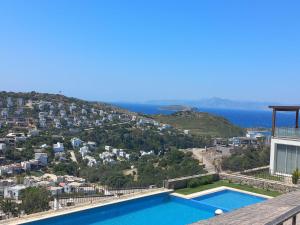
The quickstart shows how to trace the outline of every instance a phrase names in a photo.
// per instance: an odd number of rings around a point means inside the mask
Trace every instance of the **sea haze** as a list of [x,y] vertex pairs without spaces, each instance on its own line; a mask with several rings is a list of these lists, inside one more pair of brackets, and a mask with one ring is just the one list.
[[[241,127],[246,128],[270,128],[272,124],[272,114],[271,110],[248,110],[226,109],[206,108],[202,108],[198,110],[201,112],[207,112],[215,115],[224,117],[234,124]],[[134,112],[145,114],[171,114],[175,112],[171,110],[161,109],[161,105],[140,104],[136,103],[112,103],[115,105]],[[295,120],[295,113],[277,113],[277,125],[287,127],[293,127]]]

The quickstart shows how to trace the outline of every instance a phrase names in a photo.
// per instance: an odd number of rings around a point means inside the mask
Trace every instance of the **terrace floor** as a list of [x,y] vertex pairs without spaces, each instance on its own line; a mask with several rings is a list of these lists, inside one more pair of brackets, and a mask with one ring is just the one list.
[[[300,205],[300,191],[294,191],[296,192],[291,192],[266,201],[258,204],[248,206],[229,213],[224,214],[205,221],[201,221],[193,224],[194,225],[263,225],[277,218],[282,214],[287,212],[295,207]],[[300,216],[297,220],[297,224],[300,224]],[[291,224],[288,220],[286,224]]]

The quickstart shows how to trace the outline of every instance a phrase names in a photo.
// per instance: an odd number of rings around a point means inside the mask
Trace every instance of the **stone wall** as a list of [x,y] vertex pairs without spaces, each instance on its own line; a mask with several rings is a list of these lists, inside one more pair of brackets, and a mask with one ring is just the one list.
[[[258,188],[268,190],[277,191],[281,193],[286,193],[297,190],[299,186],[276,181],[274,181],[265,179],[257,178],[245,175],[241,175],[240,173],[235,173],[231,174],[227,173],[219,173],[219,178],[225,180],[229,180],[230,182],[239,184],[252,186]],[[171,179],[164,181],[164,187],[168,189],[172,189],[176,190],[177,189],[186,188],[188,183],[191,179],[196,178],[203,177],[209,175],[214,175],[217,173],[209,173],[207,174],[203,174],[173,179]]]
[[228,180],[233,183],[243,184],[248,185],[259,188],[269,190],[277,191],[281,193],[286,193],[297,190],[298,186],[296,185],[290,184],[286,184],[281,182],[263,179],[237,174],[219,173],[220,179],[224,179]]
[[204,177],[205,176],[212,175],[216,175],[216,173],[206,173],[208,174],[203,174],[191,176],[183,177],[179,178],[171,179],[164,181],[164,187],[168,189],[172,189],[176,190],[177,189],[186,188],[187,186],[188,181],[194,178]]

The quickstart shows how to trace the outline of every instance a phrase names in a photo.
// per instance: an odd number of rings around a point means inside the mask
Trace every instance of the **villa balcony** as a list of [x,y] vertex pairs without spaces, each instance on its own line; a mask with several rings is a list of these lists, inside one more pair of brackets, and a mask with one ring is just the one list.
[[300,128],[293,128],[284,127],[280,128],[275,128],[274,133],[274,135],[273,135],[276,139],[276,137],[279,138],[298,139],[300,139]]
[[[300,138],[299,120],[299,116],[300,106],[268,106],[273,110],[272,119],[272,136],[274,137],[289,138],[296,139]],[[295,112],[295,127],[293,128],[280,128],[276,127],[276,120],[277,120],[276,116],[277,112]]]

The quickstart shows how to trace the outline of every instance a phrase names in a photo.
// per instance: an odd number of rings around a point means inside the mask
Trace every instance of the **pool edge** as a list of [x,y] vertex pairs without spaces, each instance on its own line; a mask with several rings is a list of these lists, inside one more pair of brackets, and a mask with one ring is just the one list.
[[136,195],[126,196],[124,198],[120,197],[118,199],[114,198],[104,202],[100,202],[84,205],[79,206],[71,208],[66,208],[61,210],[53,211],[55,210],[46,211],[34,214],[23,216],[25,217],[19,218],[15,218],[2,221],[0,222],[5,222],[6,225],[14,225],[19,224],[19,225],[23,224],[37,221],[51,218],[65,215],[95,208],[110,205],[119,203],[127,201],[141,198],[165,193],[170,193],[174,190],[165,189],[163,188],[161,189],[153,191]]
[[221,187],[214,188],[202,191],[201,191],[187,195],[185,195],[177,193],[172,193],[171,195],[187,199],[191,199],[197,197],[198,197],[209,194],[221,191],[228,190],[234,191],[242,193],[251,195],[268,199],[272,199],[273,197],[256,193],[242,190],[230,187],[225,186],[221,186]]

